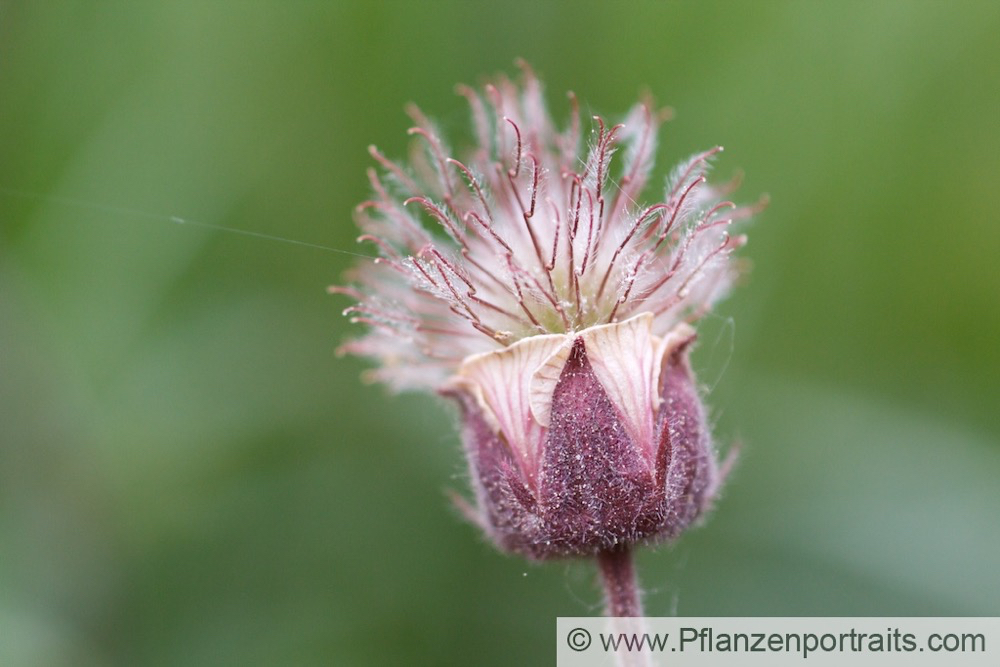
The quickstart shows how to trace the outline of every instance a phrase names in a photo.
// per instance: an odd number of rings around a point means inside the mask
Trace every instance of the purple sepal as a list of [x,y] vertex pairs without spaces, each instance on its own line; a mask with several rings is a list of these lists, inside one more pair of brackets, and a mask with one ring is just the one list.
[[630,438],[620,416],[592,369],[583,340],[576,339],[553,392],[549,427],[540,453],[536,480],[520,467],[504,439],[491,428],[476,401],[464,391],[450,391],[462,407],[463,435],[477,500],[489,536],[501,549],[540,559],[592,554],[614,546],[676,537],[709,506],[717,472],[701,401],[686,358],[690,339],[670,351],[663,361],[659,388],[662,399],[656,422],[657,459],[651,464],[641,455],[644,448]]

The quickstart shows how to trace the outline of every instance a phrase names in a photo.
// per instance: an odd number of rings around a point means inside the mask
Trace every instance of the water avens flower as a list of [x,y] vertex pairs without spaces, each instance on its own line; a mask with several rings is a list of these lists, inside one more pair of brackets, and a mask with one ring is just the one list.
[[674,538],[706,511],[716,494],[721,477],[702,401],[687,357],[697,334],[692,326],[731,285],[738,270],[729,256],[746,241],[730,225],[754,212],[724,199],[731,186],[717,187],[707,182],[708,165],[721,146],[695,155],[672,170],[659,202],[640,203],[652,169],[659,127],[667,115],[646,100],[635,105],[618,125],[596,117],[584,122],[572,94],[570,119],[560,131],[546,109],[539,81],[525,64],[519,82],[502,77],[480,90],[459,86],[472,111],[473,148],[456,155],[436,128],[416,107],[410,107],[414,150],[408,164],[391,161],[373,147],[369,150],[380,168],[368,170],[374,197],[357,207],[357,222],[380,257],[355,267],[346,286],[330,288],[357,301],[344,312],[369,328],[363,336],[344,345],[343,351],[377,360],[370,377],[396,388],[433,390],[457,402],[475,501],[464,509],[500,549],[535,559],[596,555],[603,574],[612,615],[636,615],[641,611],[628,552],[634,544]]

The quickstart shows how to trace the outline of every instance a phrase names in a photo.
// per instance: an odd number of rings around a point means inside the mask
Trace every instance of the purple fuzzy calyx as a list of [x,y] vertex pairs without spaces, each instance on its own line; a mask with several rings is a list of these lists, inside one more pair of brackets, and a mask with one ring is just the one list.
[[641,315],[621,323],[594,327],[575,334],[532,337],[503,350],[468,359],[445,391],[462,405],[463,431],[482,526],[501,548],[539,559],[588,554],[617,545],[676,536],[706,509],[716,484],[716,465],[702,405],[686,358],[695,333],[686,325],[678,325],[662,339],[651,334],[652,317]]

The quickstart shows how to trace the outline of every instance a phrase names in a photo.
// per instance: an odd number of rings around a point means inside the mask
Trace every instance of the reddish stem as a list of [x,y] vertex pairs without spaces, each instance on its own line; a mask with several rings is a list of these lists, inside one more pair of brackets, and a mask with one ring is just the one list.
[[597,554],[597,561],[605,591],[606,603],[606,615],[610,617],[639,617],[643,615],[639,589],[630,548],[626,545],[620,545],[609,549],[601,551]]

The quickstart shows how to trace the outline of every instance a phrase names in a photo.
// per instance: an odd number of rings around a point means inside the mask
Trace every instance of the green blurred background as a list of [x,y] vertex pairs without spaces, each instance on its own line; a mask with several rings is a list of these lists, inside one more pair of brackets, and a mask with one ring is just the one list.
[[750,227],[750,278],[704,325],[695,364],[707,388],[719,443],[744,442],[742,462],[710,522],[673,545],[640,557],[649,613],[659,615],[1000,615],[999,227],[996,194],[1000,171],[1000,4],[981,2],[502,3],[446,2],[0,2],[0,665],[543,665],[553,661],[555,616],[600,614],[600,596],[586,562],[534,566],[497,554],[450,509],[444,490],[465,488],[464,464],[448,407],[430,396],[390,396],[357,380],[364,364],[332,354],[351,329],[340,313],[346,302],[324,292],[355,259],[348,254],[209,228],[214,225],[355,252],[352,207],[368,195],[369,142],[395,157],[406,151],[404,103],[415,100],[453,136],[468,136],[465,103],[452,89],[528,59],[545,79],[552,107],[562,117],[570,88],[595,112],[620,115],[646,87],[677,112],[662,136],[658,174],[696,150],[723,143],[718,178],[745,170],[744,201],[769,192],[773,204]]

